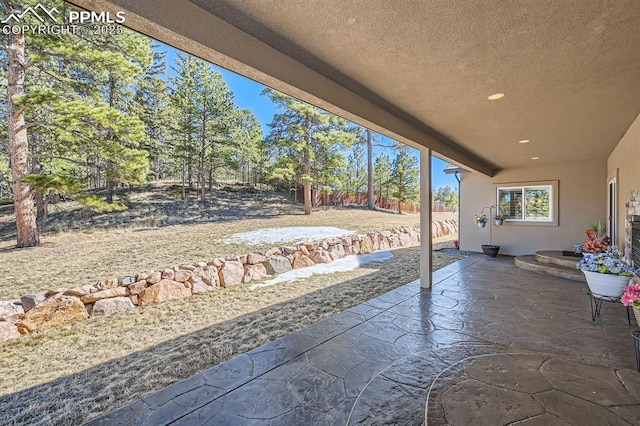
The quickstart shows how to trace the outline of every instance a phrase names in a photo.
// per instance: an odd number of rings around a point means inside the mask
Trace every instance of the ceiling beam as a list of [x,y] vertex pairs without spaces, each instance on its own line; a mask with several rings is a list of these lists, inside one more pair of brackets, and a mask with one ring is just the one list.
[[463,148],[454,141],[407,114],[385,108],[373,96],[367,97],[357,93],[359,88],[351,88],[341,85],[244,32],[186,0],[159,0],[151,2],[147,0],[67,0],[79,7],[97,12],[108,11],[125,11],[126,19],[125,26],[179,49],[249,78],[274,89],[307,102],[392,138],[415,147],[427,147],[448,159],[489,176],[493,176],[496,171],[496,166]]

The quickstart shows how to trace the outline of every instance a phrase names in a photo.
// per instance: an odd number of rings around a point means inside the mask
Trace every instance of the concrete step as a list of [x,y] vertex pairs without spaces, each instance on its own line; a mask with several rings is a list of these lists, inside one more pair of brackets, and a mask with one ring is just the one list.
[[575,269],[577,264],[582,258],[582,256],[578,257],[572,256],[564,256],[562,251],[538,251],[535,255],[536,260],[541,263],[552,264],[565,267],[571,269]]
[[522,269],[538,273],[545,274],[557,277],[580,282],[586,282],[584,275],[579,269],[575,269],[575,262],[573,268],[566,267],[550,263],[544,263],[537,261],[535,255],[515,256],[514,262],[516,266]]

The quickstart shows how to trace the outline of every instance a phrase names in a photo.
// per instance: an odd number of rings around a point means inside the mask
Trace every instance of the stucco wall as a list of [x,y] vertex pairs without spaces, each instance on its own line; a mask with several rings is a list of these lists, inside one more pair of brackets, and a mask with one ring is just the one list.
[[[550,165],[542,167],[537,167],[502,170],[492,178],[476,173],[463,174],[461,186],[460,237],[461,250],[481,252],[481,245],[490,243],[490,226],[491,224],[492,243],[501,246],[500,254],[513,255],[532,254],[540,250],[573,250],[574,245],[584,240],[583,231],[595,220],[606,220],[607,161],[603,159],[597,161]],[[558,180],[559,198],[558,208],[559,218],[558,226],[528,225],[526,226],[508,222],[501,226],[495,226],[490,220],[485,228],[478,228],[472,219],[485,206],[496,204],[495,184],[517,182],[547,181]]]
[[607,164],[607,175],[609,180],[617,175],[618,194],[617,235],[617,241],[619,246],[623,249],[625,240],[625,229],[626,209],[625,204],[629,199],[630,192],[636,190],[640,189],[640,114],[634,121],[608,159]]

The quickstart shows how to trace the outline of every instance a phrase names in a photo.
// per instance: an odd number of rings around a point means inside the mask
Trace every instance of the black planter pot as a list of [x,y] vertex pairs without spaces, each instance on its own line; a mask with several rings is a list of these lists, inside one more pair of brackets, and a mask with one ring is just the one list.
[[481,247],[484,254],[491,257],[496,257],[499,251],[500,247],[501,246],[491,245],[482,245]]

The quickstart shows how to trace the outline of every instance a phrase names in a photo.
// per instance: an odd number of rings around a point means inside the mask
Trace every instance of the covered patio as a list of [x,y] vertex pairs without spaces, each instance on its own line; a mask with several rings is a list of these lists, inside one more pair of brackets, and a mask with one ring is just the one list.
[[326,320],[237,357],[91,422],[95,425],[126,424],[296,425],[301,424],[417,424],[441,425],[484,424],[524,424],[529,425],[598,424],[623,425],[640,423],[640,375],[636,372],[633,342],[624,307],[620,304],[605,304],[599,317],[592,322],[586,284],[540,275],[515,268],[511,257],[492,258],[474,255],[434,272],[434,288],[424,289],[415,281]]
[[[639,75],[640,62],[640,3],[634,0],[609,1],[507,2],[496,0],[477,2],[406,1],[394,8],[386,1],[235,1],[160,0],[151,7],[145,0],[68,0],[75,5],[97,12],[123,13],[126,17],[123,25],[420,150],[420,197],[422,206],[431,203],[431,159],[432,153],[472,172],[464,175],[460,187],[460,249],[479,252],[481,244],[500,245],[501,255],[530,255],[541,250],[569,250],[580,240],[583,230],[595,220],[605,220],[609,235],[631,261],[630,218],[640,215],[640,175],[635,163],[640,156]],[[421,287],[429,288],[432,281],[430,208],[421,210]],[[473,216],[484,213],[506,216],[506,224],[492,233],[473,225]],[[515,203],[517,189],[523,198],[537,194],[547,198],[540,213]]]
[[[477,252],[482,244],[499,244],[504,255],[528,255],[539,250],[570,250],[591,221],[606,217],[609,233],[631,261],[631,218],[640,214],[640,174],[636,165],[640,150],[640,78],[640,3],[635,1],[503,2],[439,2],[333,1],[299,2],[161,0],[152,5],[142,0],[70,0],[73,4],[95,11],[126,11],[126,26],[421,150],[421,204],[431,202],[431,152],[471,171],[461,180],[460,249]],[[512,258],[473,257],[432,273],[430,209],[421,209],[421,279],[308,328],[237,357],[93,422],[97,424],[423,424],[640,424],[640,385],[625,308],[620,304],[606,304],[597,320],[592,322],[587,285],[515,269]],[[516,189],[524,196],[543,187],[547,198],[543,220],[529,220],[525,211],[514,214],[495,232],[473,225],[473,216],[500,204],[500,194]]]

